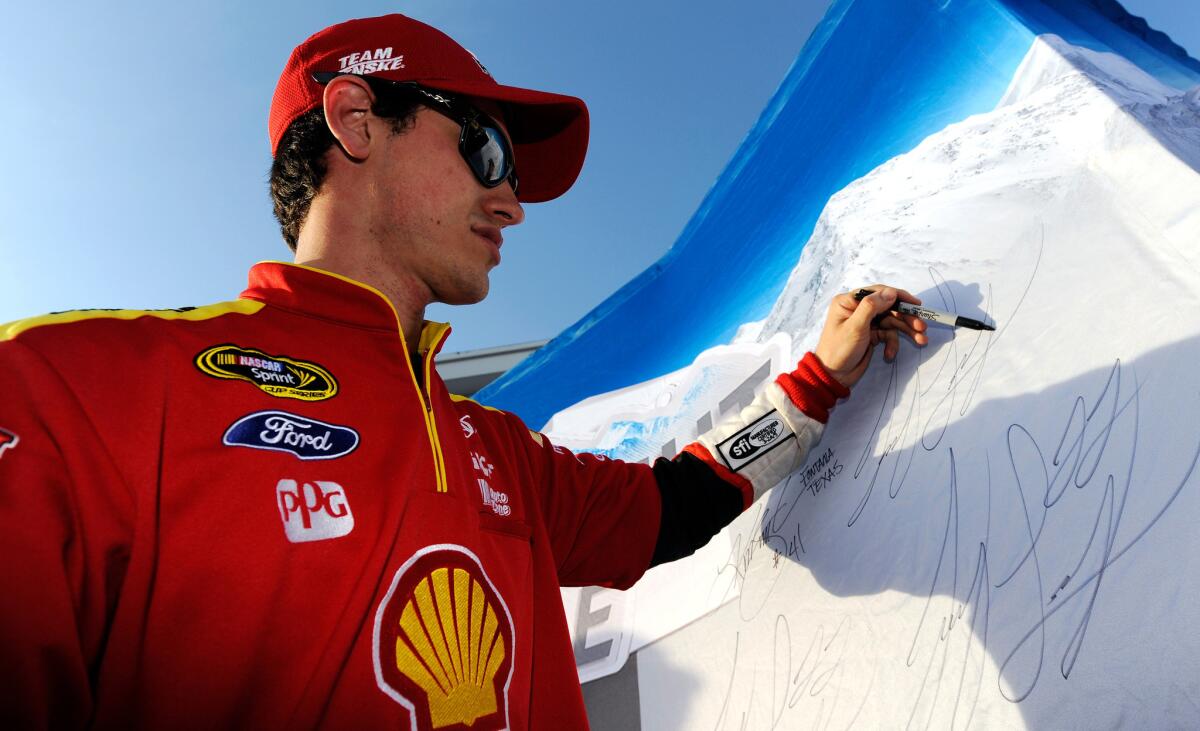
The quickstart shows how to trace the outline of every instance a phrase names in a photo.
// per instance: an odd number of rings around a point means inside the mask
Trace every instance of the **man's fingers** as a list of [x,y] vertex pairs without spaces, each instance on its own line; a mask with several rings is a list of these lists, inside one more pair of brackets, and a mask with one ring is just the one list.
[[928,327],[928,323],[924,320],[914,315],[904,315],[900,318],[908,327],[908,329],[917,332],[924,332]]
[[852,382],[856,382],[863,374],[867,369],[871,362],[875,347],[875,343],[870,343],[866,349],[863,356],[850,372],[849,378]]
[[[899,300],[918,305],[922,304],[921,300],[907,291],[902,289],[883,284],[873,284],[862,288],[868,290],[878,293],[883,290],[890,290],[898,295]],[[855,290],[856,292],[861,290]]]
[[[865,318],[870,315],[870,328],[895,329],[903,333],[916,344],[923,345],[928,344],[928,339],[924,334],[928,327],[925,321],[915,316],[901,313],[895,308],[901,302],[919,305],[923,302],[908,291],[881,284],[873,284],[855,291],[869,291],[873,293],[861,299],[858,304],[867,303],[868,308],[860,307],[854,313],[860,318]],[[844,297],[854,295],[836,295],[835,301],[841,300],[840,307],[845,307]],[[861,319],[854,323],[861,327]]]
[[865,297],[859,302],[856,309],[850,318],[857,327],[869,328],[873,319],[878,315],[889,311],[896,301],[897,292],[894,288],[886,287],[877,287],[872,294]]
[[874,326],[880,329],[898,331],[904,334],[912,341],[922,345],[928,342],[925,332],[928,326],[923,320],[914,316],[887,314]]
[[883,336],[885,345],[884,350],[884,356],[886,361],[890,362],[894,360],[899,351],[899,335],[897,330],[892,329],[883,331]]
[[918,298],[905,290],[900,289],[896,289],[899,299],[900,300],[911,304],[918,305],[922,304],[922,301]]
[[835,319],[839,321],[847,319],[856,311],[859,303],[852,294],[844,293],[834,297],[831,303],[829,314],[831,320]]

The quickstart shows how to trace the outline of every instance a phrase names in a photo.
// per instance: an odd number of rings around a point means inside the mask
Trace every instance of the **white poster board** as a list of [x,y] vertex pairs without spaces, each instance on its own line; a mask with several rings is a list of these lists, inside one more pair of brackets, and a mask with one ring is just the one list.
[[[729,353],[793,341],[792,361],[812,346],[832,295],[878,281],[904,285],[933,307],[995,322],[995,333],[933,328],[925,350],[906,345],[894,363],[877,362],[835,414],[807,466],[732,524],[710,553],[658,571],[651,593],[674,598],[643,620],[649,589],[634,588],[631,627],[653,628],[634,638],[643,728],[1024,728],[1195,727],[1200,699],[1200,537],[1200,417],[1200,92],[1166,88],[1127,62],[1043,36],[1036,41],[998,108],[948,127],[834,195],[769,318],[745,327]],[[715,612],[709,590],[723,576],[731,580]]]

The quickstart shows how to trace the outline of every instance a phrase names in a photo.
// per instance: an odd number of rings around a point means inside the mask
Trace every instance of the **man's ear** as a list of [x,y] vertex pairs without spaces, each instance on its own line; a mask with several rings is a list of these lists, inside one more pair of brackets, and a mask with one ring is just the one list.
[[342,75],[334,78],[324,87],[323,100],[326,122],[332,134],[344,151],[355,160],[364,160],[369,156],[371,137],[369,122],[371,106],[374,98],[370,88],[365,81],[355,75]]

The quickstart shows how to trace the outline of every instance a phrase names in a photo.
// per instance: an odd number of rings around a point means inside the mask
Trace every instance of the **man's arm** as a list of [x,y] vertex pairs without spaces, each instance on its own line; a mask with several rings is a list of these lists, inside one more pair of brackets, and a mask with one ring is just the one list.
[[812,448],[819,442],[831,411],[838,399],[846,398],[869,365],[876,344],[885,343],[885,358],[892,360],[898,351],[900,331],[920,345],[927,343],[923,321],[890,311],[898,299],[916,304],[920,301],[905,291],[875,285],[876,293],[857,302],[850,293],[837,296],[832,302],[816,353],[807,353],[793,372],[782,374],[764,389],[749,406],[723,420],[672,460],[659,459],[653,468],[661,499],[660,526],[651,566],[689,556],[766,492],[802,466]]
[[0,367],[6,375],[7,391],[0,401],[0,545],[0,665],[3,669],[5,690],[0,701],[0,728],[82,728],[93,714],[93,681],[106,632],[107,618],[114,605],[126,553],[120,547],[129,525],[111,518],[128,508],[123,491],[99,490],[97,483],[112,471],[91,423],[66,383],[36,351],[12,341],[0,343]]
[[[898,290],[875,285],[876,294],[856,302],[849,293],[834,299],[816,353],[807,355],[795,371],[782,375],[740,413],[729,416],[673,460],[659,460],[653,468],[604,459],[589,453],[573,454],[535,435],[532,459],[538,476],[534,481],[562,585],[600,584],[624,589],[636,581],[648,566],[686,556],[696,550],[768,490],[802,465],[809,450],[820,439],[829,411],[866,369],[875,345],[885,343],[885,357],[894,357],[901,331],[923,345],[924,322],[887,316],[876,326],[871,321],[895,302]],[[905,300],[917,302],[910,294],[899,293]]]

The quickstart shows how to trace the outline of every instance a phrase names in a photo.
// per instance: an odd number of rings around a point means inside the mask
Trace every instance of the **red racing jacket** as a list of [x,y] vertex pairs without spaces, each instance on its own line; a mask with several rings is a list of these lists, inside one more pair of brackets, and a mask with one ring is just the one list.
[[[336,275],[288,264],[266,263],[252,268],[249,288],[235,301],[179,311],[75,311],[22,321],[0,329],[0,364],[10,380],[0,414],[0,655],[5,686],[0,722],[5,728],[334,728],[563,729],[587,726],[558,586],[562,585],[631,586],[651,564],[689,551],[662,545],[666,505],[683,504],[665,486],[695,472],[708,489],[736,496],[700,542],[750,504],[759,490],[702,440],[672,464],[634,465],[561,450],[516,418],[448,393],[432,363],[450,328],[428,322],[419,338],[420,362],[411,361],[395,312],[379,291]],[[819,370],[808,396],[828,408],[841,393]]]

